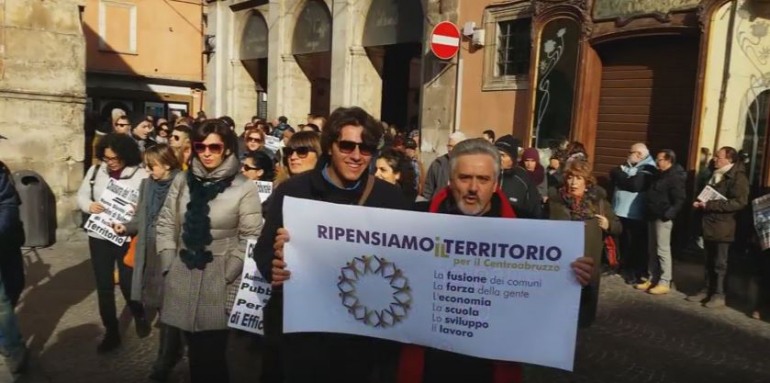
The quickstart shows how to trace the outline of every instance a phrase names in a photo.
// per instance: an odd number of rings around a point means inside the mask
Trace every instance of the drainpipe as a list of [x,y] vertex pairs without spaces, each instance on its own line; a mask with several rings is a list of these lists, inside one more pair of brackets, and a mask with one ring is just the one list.
[[717,129],[714,142],[714,151],[719,149],[718,145],[721,137],[722,123],[726,103],[727,89],[730,78],[731,58],[733,47],[734,32],[738,5],[736,0],[731,0],[731,8],[729,17],[727,39],[725,49],[726,51],[723,66],[723,71],[719,102],[717,122]]

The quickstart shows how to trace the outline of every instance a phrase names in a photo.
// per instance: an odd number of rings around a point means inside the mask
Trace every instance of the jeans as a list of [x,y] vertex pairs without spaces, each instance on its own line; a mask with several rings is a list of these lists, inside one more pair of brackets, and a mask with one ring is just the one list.
[[109,331],[118,331],[118,323],[114,287],[114,270],[116,263],[118,268],[120,289],[131,312],[135,318],[144,318],[144,312],[142,304],[131,300],[130,294],[131,290],[132,269],[124,264],[123,259],[128,249],[129,243],[127,242],[122,246],[118,246],[107,240],[89,237],[89,248],[96,284],[99,311],[103,325]]
[[706,265],[706,269],[705,276],[707,289],[709,294],[723,295],[725,292],[725,278],[727,273],[729,249],[731,243],[727,242],[721,242],[705,241]]
[[7,296],[4,285],[0,277],[0,352],[7,356],[17,355],[24,350],[25,345],[19,330],[18,320],[11,301]]
[[226,354],[229,332],[229,330],[214,330],[210,331],[190,332],[184,332],[188,345],[188,354],[191,383],[209,383],[213,382],[224,383],[229,382],[229,373]]
[[664,285],[670,285],[672,278],[672,256],[670,243],[673,224],[671,220],[665,222],[661,220],[649,221],[648,241],[649,259],[649,267],[650,279],[652,282]]
[[624,218],[620,218],[624,230],[620,236],[620,254],[622,261],[622,266],[624,272],[637,279],[643,277],[646,271],[648,262],[647,261],[648,228],[647,221]]

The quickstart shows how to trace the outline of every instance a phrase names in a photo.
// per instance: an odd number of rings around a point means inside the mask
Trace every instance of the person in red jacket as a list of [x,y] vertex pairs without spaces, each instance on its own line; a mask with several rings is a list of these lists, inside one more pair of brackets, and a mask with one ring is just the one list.
[[[482,138],[463,141],[454,147],[450,161],[450,180],[448,186],[439,190],[428,204],[427,211],[434,213],[505,218],[516,218],[516,213],[498,183],[500,172],[500,155],[496,147]],[[398,383],[436,383],[459,382],[490,383],[523,383],[521,365],[517,363],[493,361],[414,345],[403,345],[398,372]],[[592,258],[582,257],[571,264],[577,279],[585,287],[590,281],[594,264]]]

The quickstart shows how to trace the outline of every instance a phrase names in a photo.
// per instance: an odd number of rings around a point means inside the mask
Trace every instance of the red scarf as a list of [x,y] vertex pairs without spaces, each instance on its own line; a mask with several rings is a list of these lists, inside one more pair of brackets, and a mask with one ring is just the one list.
[[[399,363],[397,383],[421,383],[423,380],[425,357],[425,347],[410,344],[402,346]],[[493,379],[491,383],[522,383],[523,381],[521,364],[513,362],[500,362],[493,362]],[[498,188],[496,192],[496,196],[501,202],[501,206],[499,216],[505,218],[516,218],[515,212],[502,189]],[[441,205],[450,195],[449,188],[447,187],[437,193],[430,203],[429,212],[437,213]]]

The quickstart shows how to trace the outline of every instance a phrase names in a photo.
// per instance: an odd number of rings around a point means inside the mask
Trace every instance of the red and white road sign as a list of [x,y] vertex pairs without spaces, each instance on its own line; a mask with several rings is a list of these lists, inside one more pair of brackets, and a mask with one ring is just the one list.
[[437,24],[433,29],[431,36],[431,50],[438,59],[448,60],[454,57],[458,52],[460,48],[461,35],[457,26],[451,22],[447,21],[444,21]]

